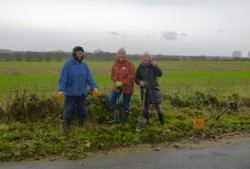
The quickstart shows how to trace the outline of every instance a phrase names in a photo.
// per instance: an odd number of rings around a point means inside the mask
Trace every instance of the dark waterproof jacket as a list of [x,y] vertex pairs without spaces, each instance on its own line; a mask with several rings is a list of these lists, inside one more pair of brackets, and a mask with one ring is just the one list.
[[[150,63],[146,65],[145,65],[141,63],[138,67],[136,71],[136,78],[135,82],[138,86],[140,83],[140,81],[145,81],[147,82],[147,86],[144,88],[146,92],[146,100],[148,100],[148,102],[152,104],[156,103],[160,103],[163,101],[162,96],[159,85],[157,77],[161,77],[162,76],[162,72],[160,68],[156,65],[157,66],[154,66]],[[143,87],[140,86],[141,94],[142,96],[143,94]]]

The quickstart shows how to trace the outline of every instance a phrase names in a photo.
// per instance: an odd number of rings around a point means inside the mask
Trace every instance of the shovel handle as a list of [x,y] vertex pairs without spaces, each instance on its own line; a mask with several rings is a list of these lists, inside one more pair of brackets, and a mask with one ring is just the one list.
[[226,111],[231,105],[230,103],[220,115],[216,117],[216,120],[218,120]]

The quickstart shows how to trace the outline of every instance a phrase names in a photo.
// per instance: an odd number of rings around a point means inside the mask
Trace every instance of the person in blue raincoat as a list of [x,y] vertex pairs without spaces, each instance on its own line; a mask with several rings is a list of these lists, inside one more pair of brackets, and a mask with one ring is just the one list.
[[77,46],[73,48],[73,49],[71,58],[65,62],[62,68],[60,76],[58,83],[58,98],[63,98],[64,96],[64,130],[67,131],[70,129],[70,124],[74,117],[74,114],[76,110],[78,115],[79,121],[79,127],[83,127],[84,122],[87,118],[86,111],[87,86],[90,86],[94,93],[98,93],[97,86],[97,85],[94,80],[91,72],[87,64],[83,61],[84,55],[84,50],[81,46]]

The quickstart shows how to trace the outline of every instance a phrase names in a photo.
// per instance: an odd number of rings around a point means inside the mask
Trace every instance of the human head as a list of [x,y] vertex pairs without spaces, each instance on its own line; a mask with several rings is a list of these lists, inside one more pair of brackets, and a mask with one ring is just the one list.
[[84,50],[81,46],[77,46],[73,48],[72,53],[74,59],[80,62],[81,61],[83,60],[84,56]]
[[148,64],[152,59],[149,53],[148,52],[144,52],[144,53],[141,57],[141,62],[144,64]]
[[119,49],[117,53],[118,54],[118,58],[120,62],[124,61],[126,58],[126,51],[123,47]]

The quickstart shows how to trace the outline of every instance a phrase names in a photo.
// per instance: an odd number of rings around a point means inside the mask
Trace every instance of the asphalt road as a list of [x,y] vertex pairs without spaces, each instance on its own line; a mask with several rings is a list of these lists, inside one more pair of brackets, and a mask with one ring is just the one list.
[[157,147],[147,146],[143,146],[132,148],[127,148],[113,150],[107,153],[99,153],[84,159],[71,161],[70,160],[58,159],[54,161],[44,160],[0,163],[0,169],[112,169],[183,169],[250,169],[250,135],[244,136],[236,136],[216,141],[207,141],[196,144],[191,144],[187,143],[183,144],[175,143],[171,145],[158,145]]

